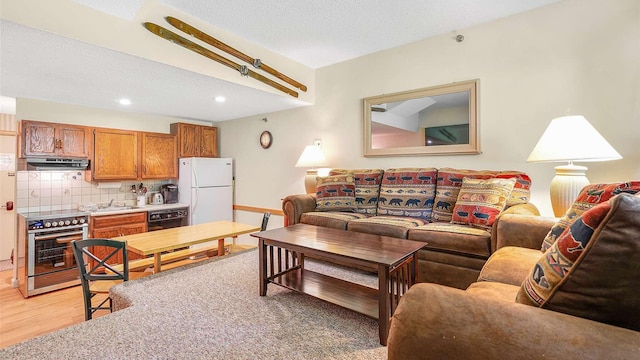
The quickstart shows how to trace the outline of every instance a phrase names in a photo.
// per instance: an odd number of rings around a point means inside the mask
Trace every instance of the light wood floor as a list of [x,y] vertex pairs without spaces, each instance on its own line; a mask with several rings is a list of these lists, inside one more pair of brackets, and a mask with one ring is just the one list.
[[[30,297],[25,299],[17,288],[11,288],[11,280],[13,271],[0,271],[0,349],[13,344],[79,323],[84,321],[84,310],[81,286],[76,286]],[[232,245],[230,251],[233,252],[245,249],[253,246]],[[188,260],[163,266],[164,270],[192,261]],[[94,318],[109,314],[105,311],[100,311],[94,314]]]
[[17,288],[11,288],[12,271],[1,271],[0,276],[0,348],[63,328],[84,321],[84,311],[81,286],[77,286],[31,297],[25,299]]

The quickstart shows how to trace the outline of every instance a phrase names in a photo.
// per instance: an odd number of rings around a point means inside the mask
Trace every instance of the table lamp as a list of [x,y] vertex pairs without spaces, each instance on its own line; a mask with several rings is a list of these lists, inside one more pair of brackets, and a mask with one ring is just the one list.
[[581,189],[590,183],[585,174],[587,167],[574,165],[574,161],[584,162],[616,160],[623,158],[582,115],[560,117],[552,120],[529,156],[527,162],[565,162],[569,164],[555,167],[556,174],[550,185],[550,194],[553,211],[556,217],[561,217],[575,200]]
[[308,195],[316,192],[316,178],[318,175],[318,167],[325,167],[328,165],[325,157],[320,147],[315,145],[310,145],[305,147],[295,166],[296,167],[307,167],[312,169],[306,169],[305,184],[305,188]]

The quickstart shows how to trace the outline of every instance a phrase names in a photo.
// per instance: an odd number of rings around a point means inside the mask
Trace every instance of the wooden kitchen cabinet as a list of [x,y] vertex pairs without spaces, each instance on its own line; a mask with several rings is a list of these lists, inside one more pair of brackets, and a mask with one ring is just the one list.
[[[117,239],[121,236],[147,232],[147,212],[136,212],[134,213],[129,213],[113,215],[97,216],[92,216],[90,222],[90,230],[91,238],[106,238]],[[107,255],[111,250],[100,247],[94,247],[93,251],[95,255],[101,258]],[[121,264],[122,260],[121,253],[117,256],[106,262],[112,264]],[[128,252],[129,260],[143,258],[143,256],[136,254],[132,252]]]
[[120,236],[135,234],[146,232],[146,224],[129,224],[125,225],[94,230],[92,234],[94,238],[116,238]]
[[94,129],[94,149],[91,174],[92,180],[136,180],[139,178],[138,173],[139,162],[138,161],[138,133],[134,131],[100,128]]
[[142,170],[141,168],[142,179],[165,179],[178,177],[178,162],[177,139],[176,135],[156,133],[150,133],[144,132],[140,134],[141,138],[141,148]]
[[24,120],[21,123],[21,156],[46,156],[82,158],[88,158],[90,155],[90,133],[89,128],[84,126]]
[[171,134],[177,135],[178,147],[178,157],[218,157],[217,131],[217,127],[206,126],[184,123],[172,123],[170,126],[170,130]]

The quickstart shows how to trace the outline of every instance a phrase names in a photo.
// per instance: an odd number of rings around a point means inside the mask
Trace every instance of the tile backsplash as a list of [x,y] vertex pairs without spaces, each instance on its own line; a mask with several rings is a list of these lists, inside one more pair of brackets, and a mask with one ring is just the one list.
[[17,171],[16,180],[16,207],[19,212],[77,209],[79,205],[91,203],[105,203],[111,200],[133,204],[136,198],[136,194],[131,192],[131,185],[138,185],[142,182],[147,189],[147,197],[158,191],[161,185],[169,183],[178,183],[174,180],[154,180],[132,181],[122,181],[120,188],[99,188],[97,183],[85,182],[84,177],[84,171],[77,171],[68,170],[64,171]]

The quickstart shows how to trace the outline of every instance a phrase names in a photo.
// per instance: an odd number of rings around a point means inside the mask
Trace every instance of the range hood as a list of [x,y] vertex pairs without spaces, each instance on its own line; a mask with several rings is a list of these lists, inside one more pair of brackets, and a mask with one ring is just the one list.
[[57,158],[27,158],[27,170],[48,171],[80,170],[86,170],[89,165],[89,159]]

